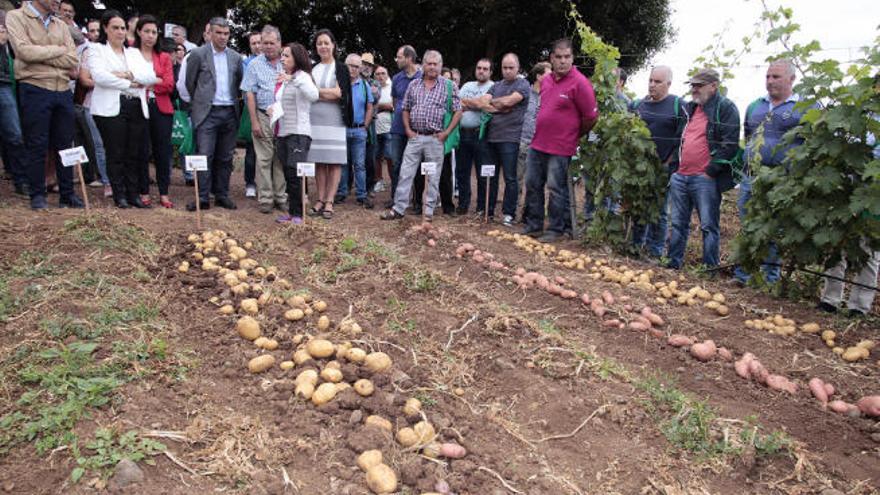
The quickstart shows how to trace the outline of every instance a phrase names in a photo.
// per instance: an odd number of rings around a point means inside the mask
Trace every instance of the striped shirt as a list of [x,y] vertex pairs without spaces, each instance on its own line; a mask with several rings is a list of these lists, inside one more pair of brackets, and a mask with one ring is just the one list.
[[[427,88],[423,79],[414,80],[408,87],[404,101],[403,110],[409,112],[410,128],[417,133],[427,134],[445,131],[443,122],[446,111],[448,97],[447,92],[448,79],[439,76],[431,89]],[[461,110],[461,105],[458,93],[455,85],[450,83],[453,92],[452,97],[452,112]]]
[[275,91],[278,74],[283,71],[280,57],[276,64],[272,65],[262,53],[247,64],[247,69],[244,74],[240,87],[241,91],[254,93],[257,108],[264,111],[270,106],[275,103]]

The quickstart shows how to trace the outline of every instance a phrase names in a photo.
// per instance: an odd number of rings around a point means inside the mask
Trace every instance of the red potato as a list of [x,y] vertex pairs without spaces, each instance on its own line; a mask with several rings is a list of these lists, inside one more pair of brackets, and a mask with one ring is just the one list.
[[673,347],[682,347],[689,346],[693,345],[693,339],[687,336],[679,334],[675,334],[670,336],[667,340],[668,344]]
[[430,247],[434,247],[436,246],[436,242],[434,239],[430,239],[427,241],[427,245]]
[[856,405],[861,412],[868,416],[875,417],[880,417],[880,395],[873,395],[864,397],[858,401]]
[[665,333],[659,329],[651,328],[648,330],[651,335],[656,338],[663,338],[665,335]]
[[567,289],[564,289],[561,294],[560,294],[562,298],[567,299],[573,299],[577,297],[577,293],[575,291]]
[[611,328],[616,328],[620,325],[620,321],[616,319],[611,319],[613,320],[607,320],[602,323],[603,326]]
[[814,397],[819,400],[823,407],[826,407],[828,402],[828,394],[827,394],[824,382],[819,378],[812,378],[808,383],[809,388]]
[[690,352],[697,360],[704,362],[711,360],[715,355],[717,351],[717,348],[713,340],[707,340],[703,342],[691,345]]
[[648,328],[652,328],[652,323],[646,318],[642,316],[636,316],[633,320],[643,324]]
[[457,444],[451,443],[444,443],[440,445],[439,453],[441,456],[452,459],[460,459],[466,456],[467,452],[465,448]]
[[719,348],[718,349],[718,354],[721,359],[725,361],[731,361],[733,360],[733,356],[731,352],[727,349],[723,347]]
[[518,275],[515,275],[511,277],[514,282],[518,285],[523,285],[524,283],[524,281],[522,277]]
[[628,304],[624,305],[624,310],[628,312],[631,312],[633,309],[632,305]]
[[491,261],[488,265],[490,269],[497,270],[501,270],[505,268],[505,264],[495,261]]
[[478,263],[482,263],[486,261],[485,260],[484,256],[478,254],[474,254],[472,257],[473,260]]
[[825,382],[827,383],[824,383],[825,390],[828,397],[832,396],[835,392],[835,388],[832,384]]
[[750,364],[754,359],[754,355],[750,353],[745,353],[742,358],[734,363],[735,372],[741,377],[747,379],[751,379]]
[[837,413],[844,414],[848,414],[852,411],[858,411],[858,407],[854,405],[841,400],[835,400],[828,403],[828,408]]
[[564,277],[560,276],[555,276],[554,279],[555,283],[562,286],[565,285],[566,285],[567,281]]
[[652,314],[652,310],[649,306],[645,306],[640,310],[640,314],[643,316],[647,317],[650,314]]
[[580,297],[581,300],[583,304],[588,305],[592,302],[588,293],[583,293]]
[[602,292],[602,298],[605,303],[606,304],[610,305],[614,303],[615,299],[613,295],[608,291],[607,290]]
[[524,268],[520,267],[518,268],[515,270],[516,275],[523,277],[522,276],[526,275],[526,271]]
[[618,299],[622,302],[628,301],[630,300],[630,296],[624,295],[625,296],[622,296]]
[[491,253],[487,252],[483,252],[482,254],[485,258],[489,260],[493,260],[494,259],[494,255]]
[[793,394],[797,393],[798,388],[796,384],[790,381],[785,376],[771,374],[767,376],[766,385],[773,390],[784,391]]
[[469,243],[464,243],[459,247],[465,252],[467,252],[475,250],[475,246],[473,244]]
[[766,369],[757,359],[754,359],[749,362],[749,373],[752,378],[758,382],[762,384],[766,384],[768,379],[769,373]]
[[637,321],[633,321],[629,323],[629,327],[631,330],[638,331],[647,331],[649,327],[649,326]]

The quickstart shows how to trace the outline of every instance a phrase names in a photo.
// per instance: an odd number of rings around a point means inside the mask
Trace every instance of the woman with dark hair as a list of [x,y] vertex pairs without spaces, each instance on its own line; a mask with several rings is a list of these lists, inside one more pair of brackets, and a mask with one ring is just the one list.
[[[170,97],[175,88],[171,57],[166,53],[161,51],[159,46],[158,21],[151,15],[142,15],[136,24],[134,47],[138,49],[145,62],[151,64],[157,77],[157,82],[146,90],[149,114],[149,135],[156,172],[156,179],[160,196],[160,205],[166,208],[173,208],[173,204],[168,197],[171,171],[171,158],[172,152],[171,139],[173,108]],[[152,204],[149,194],[149,162],[143,158],[140,165],[139,192],[141,201],[146,205]]]
[[309,214],[313,216],[323,216],[326,220],[333,217],[333,202],[341,175],[341,166],[347,163],[346,130],[353,122],[352,108],[350,103],[351,83],[347,67],[336,59],[336,42],[332,33],[325,28],[315,34],[314,47],[319,60],[312,70],[312,75],[319,92],[319,100],[311,106],[311,124],[313,145],[308,153],[309,161],[316,163],[317,199]]
[[158,82],[152,67],[145,62],[138,49],[125,47],[126,25],[120,13],[114,10],[108,10],[102,15],[99,41],[89,49],[94,51],[88,58],[89,69],[95,84],[90,105],[90,109],[105,145],[107,158],[107,171],[112,186],[114,202],[118,208],[146,208],[138,195],[139,163],[144,132],[149,114],[145,88]]
[[[277,218],[277,223],[288,224],[301,224],[303,215],[301,198],[302,178],[296,174],[297,163],[307,161],[311,140],[311,106],[319,97],[319,92],[311,76],[312,65],[307,51],[300,43],[291,43],[284,47],[281,54],[281,61],[284,72],[278,75],[278,88],[276,92],[276,104],[270,107],[270,118],[277,121],[276,133],[277,137],[275,148],[284,171],[288,201],[288,213]],[[279,105],[283,114],[275,119],[271,117]]]

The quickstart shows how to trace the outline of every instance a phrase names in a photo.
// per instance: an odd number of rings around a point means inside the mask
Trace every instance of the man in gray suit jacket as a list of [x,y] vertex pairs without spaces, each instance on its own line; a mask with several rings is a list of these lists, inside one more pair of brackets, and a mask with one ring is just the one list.
[[[236,205],[229,197],[229,183],[239,120],[239,88],[242,77],[242,58],[236,51],[227,47],[230,31],[227,19],[216,17],[210,20],[211,42],[193,50],[188,57],[186,72],[186,87],[191,97],[191,115],[197,143],[197,153],[206,156],[210,171],[199,173],[200,209],[209,209],[209,193],[213,193],[216,205],[229,209],[235,209]],[[187,205],[188,211],[195,211],[195,201]]]

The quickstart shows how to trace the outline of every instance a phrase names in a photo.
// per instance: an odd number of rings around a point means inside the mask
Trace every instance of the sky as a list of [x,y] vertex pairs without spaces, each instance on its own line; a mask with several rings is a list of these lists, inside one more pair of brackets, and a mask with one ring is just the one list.
[[[672,13],[671,20],[677,32],[675,40],[653,58],[648,65],[669,65],[673,72],[672,93],[683,96],[687,93],[686,74],[706,46],[713,44],[718,34],[727,29],[723,37],[727,48],[740,49],[742,38],[753,33],[755,22],[761,18],[762,6],[760,0],[729,0],[717,2],[706,2],[702,0],[671,0]],[[844,61],[861,57],[860,47],[870,45],[877,36],[880,23],[880,9],[876,0],[837,0],[830,2],[826,0],[790,0],[781,4],[778,0],[766,0],[771,10],[781,5],[793,8],[793,21],[801,25],[801,29],[794,37],[794,41],[804,43],[817,39],[823,48],[822,57]],[[766,92],[764,88],[765,58],[779,49],[779,45],[769,46],[762,42],[752,44],[752,53],[742,58],[734,79],[728,82],[728,95],[737,105],[741,113],[749,103]],[[627,88],[641,98],[647,94],[649,68],[628,77]]]

